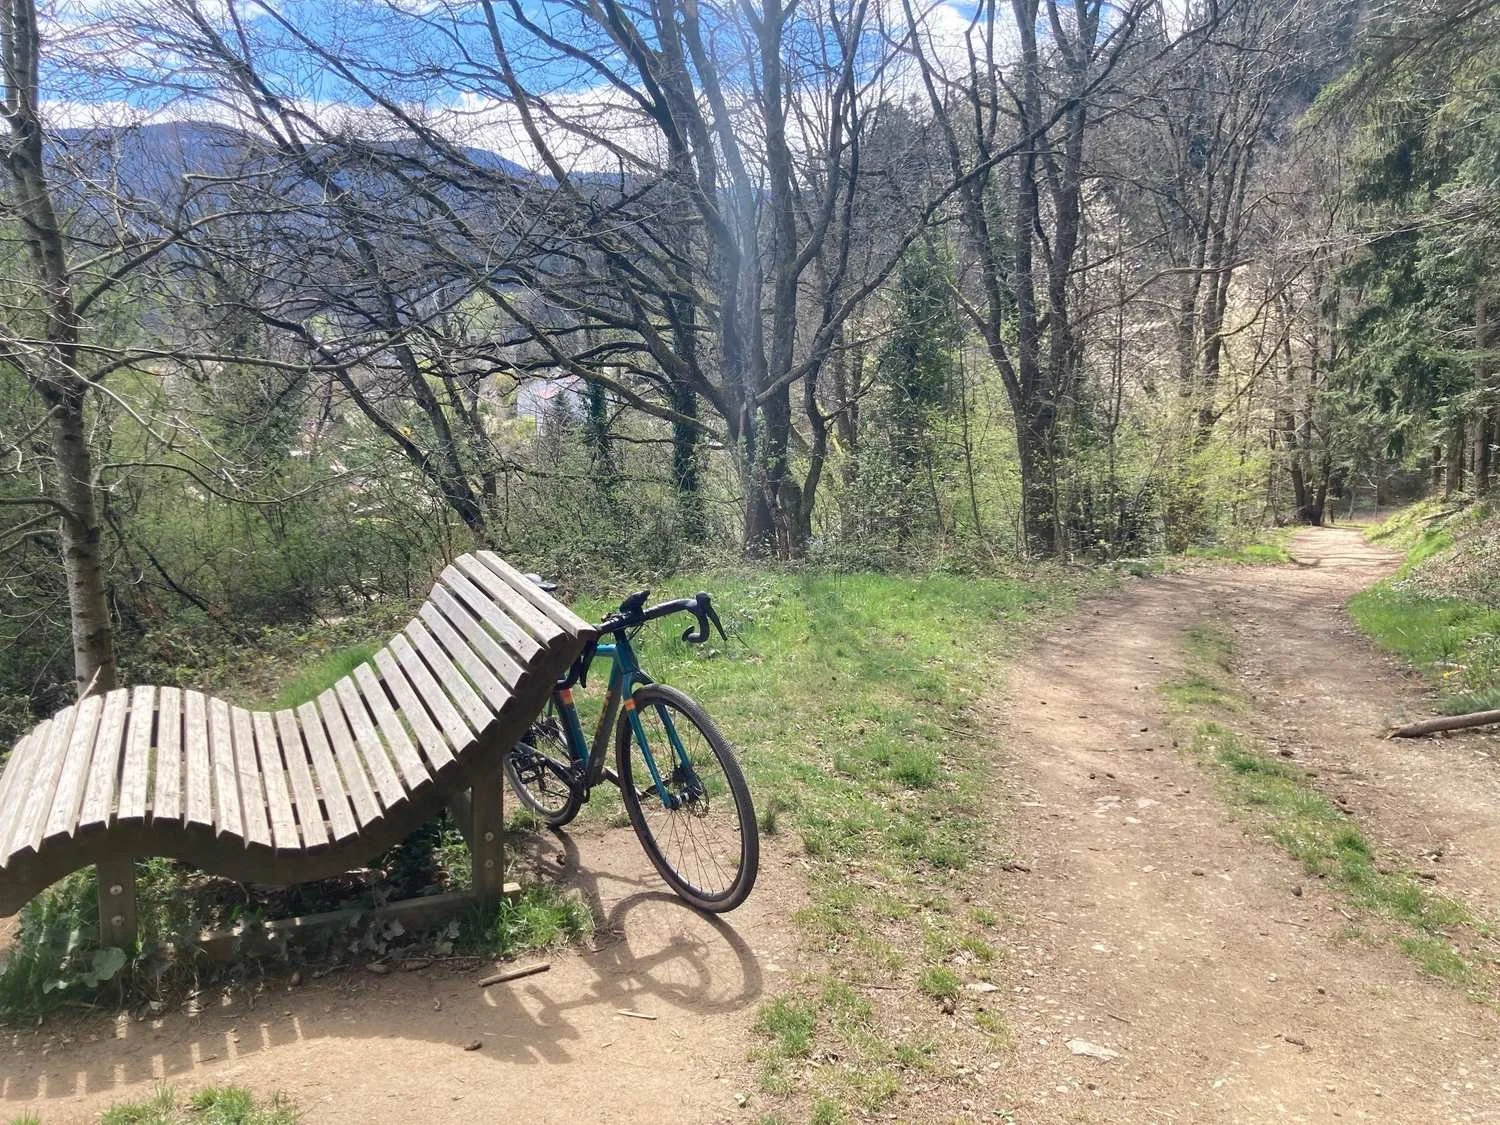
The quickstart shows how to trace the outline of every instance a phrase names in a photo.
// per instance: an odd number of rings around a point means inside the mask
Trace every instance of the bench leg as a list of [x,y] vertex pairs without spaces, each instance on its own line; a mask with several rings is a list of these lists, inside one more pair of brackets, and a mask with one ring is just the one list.
[[505,890],[503,845],[504,833],[504,781],[497,771],[493,781],[473,786],[470,796],[470,828],[469,837],[473,866],[473,886],[475,894],[482,900],[497,899]]
[[98,902],[100,926],[100,943],[102,947],[118,947],[128,951],[133,949],[137,935],[137,911],[134,863],[131,857],[116,857],[98,862],[96,869],[98,885]]

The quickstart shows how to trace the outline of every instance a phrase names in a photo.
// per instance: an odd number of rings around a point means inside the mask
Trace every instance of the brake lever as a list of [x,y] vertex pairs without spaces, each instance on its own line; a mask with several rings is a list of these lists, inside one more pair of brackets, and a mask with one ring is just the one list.
[[705,599],[703,608],[708,618],[716,629],[726,644],[728,640],[725,630],[717,614],[709,600]]
[[717,619],[712,609],[708,594],[700,592],[695,597],[696,606],[694,612],[697,626],[688,628],[682,635],[682,639],[689,644],[702,644],[709,638],[709,617],[713,617],[717,624]]

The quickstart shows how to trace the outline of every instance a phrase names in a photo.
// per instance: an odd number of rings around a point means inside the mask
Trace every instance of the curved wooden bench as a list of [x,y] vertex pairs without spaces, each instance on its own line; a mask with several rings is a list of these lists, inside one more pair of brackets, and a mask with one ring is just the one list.
[[326,878],[358,866],[401,840],[448,805],[464,807],[465,833],[474,849],[476,894],[497,895],[503,885],[501,757],[522,734],[592,633],[592,627],[491,552],[460,556],[443,574],[419,613],[386,647],[312,702],[278,712],[250,711],[193,691],[145,685],[88,697],[41,723],[17,743],[0,778],[0,916],[15,912],[53,881],[90,864],[99,865],[101,941],[122,946],[134,937],[133,859],[163,855],[236,880],[283,884]]

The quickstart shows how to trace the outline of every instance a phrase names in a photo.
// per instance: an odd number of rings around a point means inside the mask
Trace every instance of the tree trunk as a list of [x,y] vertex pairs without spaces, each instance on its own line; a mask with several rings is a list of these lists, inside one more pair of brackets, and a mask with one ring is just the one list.
[[51,434],[54,462],[54,487],[57,501],[64,510],[61,520],[61,545],[69,599],[75,673],[80,695],[111,690],[117,686],[117,670],[112,644],[112,626],[104,579],[101,549],[101,527],[97,509],[91,456],[85,427],[84,406],[88,385],[80,379],[64,392],[52,384],[43,384],[42,395],[51,407]]
[[80,326],[63,235],[45,172],[42,130],[38,114],[40,34],[33,0],[0,0],[0,20],[4,23],[3,50],[5,113],[12,136],[3,156],[16,193],[10,202],[20,220],[22,237],[36,276],[43,310],[45,343],[39,358],[25,360],[26,376],[48,407],[53,461],[53,497],[61,513],[61,545],[69,598],[75,670],[80,695],[114,689],[117,681],[110,616],[104,581],[94,469],[85,426],[85,403],[94,385],[77,371]]
[[1444,500],[1450,499],[1463,488],[1464,480],[1465,426],[1460,421],[1451,428],[1446,447],[1446,463],[1444,477]]
[[1017,436],[1021,475],[1024,547],[1030,558],[1052,558],[1058,553],[1055,471],[1053,457],[1054,413],[1048,406],[1028,416],[1017,416]]

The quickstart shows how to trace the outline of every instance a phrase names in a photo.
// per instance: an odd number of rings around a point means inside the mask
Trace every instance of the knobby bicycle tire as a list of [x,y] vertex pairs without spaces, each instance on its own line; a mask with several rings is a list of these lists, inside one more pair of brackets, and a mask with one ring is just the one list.
[[[635,740],[627,712],[620,716],[617,741],[617,769],[622,797],[633,827],[654,867],[676,894],[695,907],[713,913],[728,912],[741,904],[752,890],[758,872],[759,854],[758,828],[750,792],[732,748],[703,709],[684,693],[665,685],[653,684],[638,689],[632,699],[643,723],[660,722],[659,707],[671,713],[674,725],[682,723],[696,729],[705,747],[721,771],[726,793],[696,795],[673,810],[662,806],[648,771],[643,777],[636,777]],[[698,862],[698,874],[679,869],[688,865],[680,856],[675,863],[663,847],[687,841],[695,831],[694,822],[707,823],[722,812],[726,798],[734,813],[739,852],[729,863],[728,849],[723,849],[726,863],[712,862],[715,869],[733,868],[733,877],[724,888],[699,886],[710,864],[696,841],[692,841],[693,856]],[[674,754],[663,733],[661,745],[652,748],[659,772],[672,768],[667,787],[679,798],[685,791],[686,779],[679,776]],[[712,850],[712,841],[706,842],[704,850]]]

